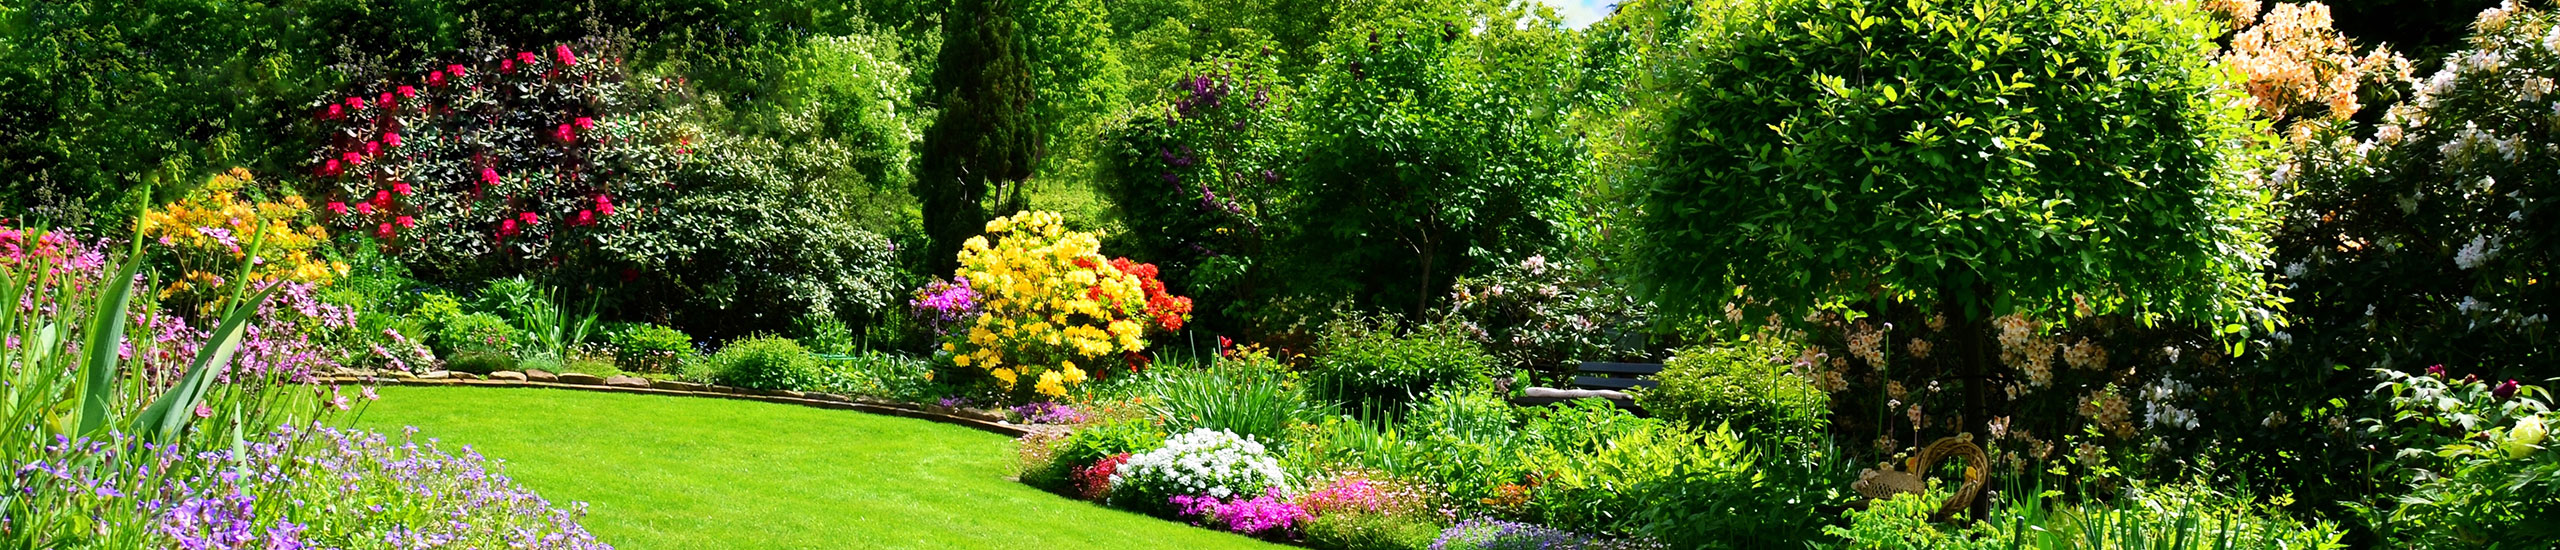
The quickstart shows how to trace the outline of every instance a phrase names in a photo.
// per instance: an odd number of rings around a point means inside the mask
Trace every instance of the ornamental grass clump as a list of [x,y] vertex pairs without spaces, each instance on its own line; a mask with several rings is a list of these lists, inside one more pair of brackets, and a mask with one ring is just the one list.
[[1278,461],[1269,454],[1261,442],[1230,432],[1200,429],[1168,438],[1163,447],[1132,455],[1111,478],[1111,500],[1120,505],[1146,510],[1163,510],[1176,505],[1172,499],[1178,496],[1226,498],[1242,495],[1257,495],[1287,486],[1287,479]]
[[[932,286],[917,301],[918,308],[935,310],[934,319],[950,319],[966,327],[944,335],[942,349],[952,364],[982,371],[1002,389],[1017,396],[1065,397],[1069,388],[1108,373],[1116,362],[1133,371],[1143,364],[1149,331],[1179,331],[1190,314],[1191,300],[1170,294],[1158,279],[1155,266],[1101,256],[1096,234],[1065,230],[1060,214],[1045,212],[1025,212],[986,223],[986,235],[968,239],[959,254],[959,283]],[[954,311],[969,306],[975,310],[964,314]]]

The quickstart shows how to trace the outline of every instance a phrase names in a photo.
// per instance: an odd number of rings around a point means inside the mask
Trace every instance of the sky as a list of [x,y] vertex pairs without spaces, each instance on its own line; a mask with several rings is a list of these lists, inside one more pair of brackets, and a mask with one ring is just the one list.
[[1567,27],[1579,29],[1586,27],[1610,13],[1612,4],[1617,0],[1539,0],[1553,7],[1562,18]]

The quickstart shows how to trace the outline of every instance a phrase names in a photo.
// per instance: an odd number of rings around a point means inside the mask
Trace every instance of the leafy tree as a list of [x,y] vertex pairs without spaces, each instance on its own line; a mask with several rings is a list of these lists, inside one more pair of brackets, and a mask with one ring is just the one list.
[[987,220],[986,205],[991,185],[1016,185],[1030,177],[1046,146],[1034,108],[1036,85],[1024,43],[1025,37],[1014,0],[959,0],[946,18],[945,39],[934,77],[934,92],[939,112],[936,122],[925,134],[915,193],[921,202],[926,233],[929,239],[927,272],[947,272],[956,267],[961,241],[979,233]]
[[1298,138],[1290,113],[1295,91],[1279,82],[1273,57],[1214,59],[1191,65],[1191,74],[1171,81],[1172,96],[1137,110],[1102,136],[1111,149],[1103,189],[1117,209],[1125,231],[1112,234],[1108,247],[1134,249],[1131,254],[1156,261],[1166,283],[1218,308],[1201,311],[1197,322],[1214,330],[1245,329],[1237,321],[1261,316],[1283,285],[1272,279],[1279,272],[1269,267],[1283,239],[1292,193],[1283,180],[1294,175]]
[[1297,111],[1307,136],[1300,173],[1288,178],[1297,194],[1292,266],[1309,272],[1293,278],[1311,295],[1354,298],[1365,305],[1419,314],[1447,292],[1455,278],[1487,259],[1522,258],[1553,245],[1557,235],[1548,219],[1572,178],[1578,142],[1558,132],[1562,91],[1574,72],[1570,60],[1575,36],[1550,18],[1533,15],[1528,4],[1454,6],[1336,30],[1322,48],[1323,61],[1306,83],[1306,103]]
[[1667,115],[1642,216],[1642,271],[1647,287],[1667,310],[1700,326],[1727,319],[1748,327],[1767,317],[1791,323],[1813,308],[1913,302],[1949,314],[1969,405],[1964,421],[1980,425],[1988,388],[2000,383],[1985,372],[1991,316],[2019,311],[2048,317],[2083,303],[2095,313],[2271,325],[2266,286],[2255,270],[2266,261],[2272,191],[2252,179],[2261,139],[2242,98],[2212,57],[2218,26],[2192,7],[2137,0],[1946,1],[1782,0],[1701,6],[1720,16],[1679,37],[1697,45],[1681,100]]

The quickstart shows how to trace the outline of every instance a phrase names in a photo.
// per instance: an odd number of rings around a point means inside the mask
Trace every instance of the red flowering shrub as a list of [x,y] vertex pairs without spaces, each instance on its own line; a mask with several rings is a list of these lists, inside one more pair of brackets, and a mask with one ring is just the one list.
[[633,76],[620,61],[621,44],[594,39],[537,51],[479,51],[442,67],[360,85],[342,98],[313,106],[322,143],[309,159],[316,177],[314,195],[325,197],[331,224],[373,235],[408,264],[448,274],[480,274],[502,266],[557,266],[630,225],[628,216],[653,214],[676,190],[676,174],[689,157],[694,131],[677,119],[689,110],[682,90],[666,79]]
[[1120,453],[1103,459],[1088,467],[1076,469],[1073,475],[1074,483],[1080,497],[1087,500],[1100,501],[1107,497],[1111,487],[1111,477],[1116,474],[1119,467],[1130,459],[1133,455],[1129,453]]

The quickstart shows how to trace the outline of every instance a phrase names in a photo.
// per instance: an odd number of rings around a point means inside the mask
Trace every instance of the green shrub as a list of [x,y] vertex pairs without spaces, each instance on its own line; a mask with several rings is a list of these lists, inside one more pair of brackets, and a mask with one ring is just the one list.
[[1123,453],[1136,453],[1160,447],[1168,434],[1151,423],[1139,421],[1121,421],[1096,424],[1077,431],[1053,448],[1053,460],[1058,465],[1075,468],[1087,467],[1105,458]]
[[447,361],[445,369],[450,371],[484,375],[503,370],[516,370],[519,364],[514,356],[501,352],[482,350],[466,350],[453,355]]
[[410,313],[410,317],[417,319],[424,323],[431,329],[439,329],[447,322],[466,313],[461,303],[449,294],[441,292],[430,292],[421,296],[417,305]]
[[499,316],[485,313],[467,313],[448,318],[439,329],[436,346],[440,354],[450,356],[463,352],[477,351],[512,355],[521,336],[515,327]]
[[609,338],[615,363],[621,368],[638,372],[659,373],[673,372],[694,350],[691,337],[673,328],[654,324],[635,324],[613,332]]
[[1265,441],[1280,441],[1292,424],[1315,418],[1320,412],[1298,389],[1289,384],[1279,364],[1260,353],[1247,352],[1232,358],[1218,358],[1206,369],[1192,371],[1171,365],[1159,367],[1149,387],[1147,405],[1152,413],[1164,419],[1166,429],[1178,433],[1196,429],[1223,430]]
[[701,372],[687,374],[714,384],[751,389],[790,390],[807,388],[814,382],[823,367],[821,361],[795,341],[786,337],[752,337],[735,341],[700,363]]
[[932,365],[926,361],[885,353],[865,353],[842,359],[823,360],[824,367],[812,390],[902,401],[923,401],[931,389]]
[[1306,382],[1316,398],[1370,410],[1397,411],[1414,399],[1442,389],[1475,389],[1487,386],[1494,360],[1456,325],[1444,324],[1420,325],[1400,332],[1398,323],[1392,320],[1349,319],[1328,324],[1317,342],[1319,353]]
[[1304,544],[1309,547],[1324,550],[1424,550],[1430,548],[1442,531],[1442,526],[1435,523],[1401,515],[1349,511],[1318,516],[1304,526]]
[[1802,376],[1789,372],[1795,352],[1783,343],[1764,338],[1729,343],[1721,346],[1684,349],[1674,355],[1656,378],[1660,386],[1637,393],[1637,402],[1657,417],[1687,422],[1704,430],[1727,424],[1753,441],[1790,445],[1808,444],[1827,433],[1830,397]]

